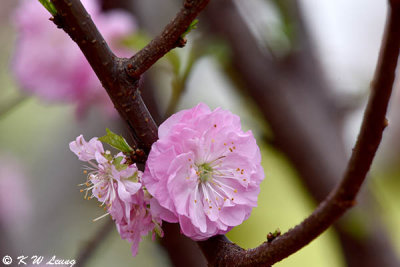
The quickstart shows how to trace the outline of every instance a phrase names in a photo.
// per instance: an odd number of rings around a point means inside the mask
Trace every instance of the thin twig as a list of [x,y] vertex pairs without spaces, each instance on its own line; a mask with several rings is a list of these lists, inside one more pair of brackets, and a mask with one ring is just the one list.
[[95,253],[99,246],[108,236],[111,232],[115,225],[114,221],[109,218],[107,218],[107,222],[98,229],[91,239],[87,241],[83,249],[81,250],[76,258],[76,266],[79,267],[85,266],[88,261],[89,261],[91,256]]
[[[322,233],[350,208],[354,205],[356,196],[368,172],[377,149],[381,141],[383,131],[387,124],[385,116],[394,80],[400,45],[400,1],[392,1],[381,50],[380,57],[372,86],[372,92],[365,113],[359,136],[344,176],[341,182],[307,219],[294,228],[270,243],[266,242],[254,249],[246,250],[239,250],[235,245],[220,241],[223,237],[214,237],[214,243],[220,242],[219,248],[213,255],[212,264],[222,266],[262,266],[271,265],[287,257],[302,248]],[[208,249],[205,245],[200,244],[203,251]],[[222,250],[223,255],[217,251]]]
[[157,36],[146,46],[132,57],[129,61],[130,67],[129,72],[131,76],[137,78],[168,52],[173,49],[182,46],[187,41],[181,38],[182,35],[197,16],[206,6],[210,0],[185,0],[181,9],[170,23],[166,26],[161,34]]

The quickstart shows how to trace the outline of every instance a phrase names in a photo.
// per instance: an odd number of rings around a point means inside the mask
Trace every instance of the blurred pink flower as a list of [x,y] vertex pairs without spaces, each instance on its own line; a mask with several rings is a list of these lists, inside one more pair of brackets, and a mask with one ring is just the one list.
[[167,119],[159,128],[159,140],[153,145],[148,158],[142,181],[150,193],[159,203],[161,207],[151,204],[162,219],[171,222],[179,222],[183,233],[195,240],[203,240],[215,235],[227,233],[232,227],[240,224],[249,217],[251,211],[257,204],[257,198],[260,190],[259,186],[264,177],[259,149],[251,131],[244,133],[241,129],[239,117],[219,108],[212,111],[204,104],[200,104],[191,109],[181,111]]
[[[86,191],[85,198],[91,198],[95,197],[105,206],[107,211],[106,215],[110,214],[115,222],[122,239],[125,239],[132,243],[132,253],[135,257],[142,236],[146,235],[156,227],[161,224],[161,220],[156,217],[153,217],[148,207],[150,200],[146,198],[141,184],[142,172],[138,170],[136,164],[128,164],[126,160],[125,156],[122,152],[112,157],[109,151],[104,151],[102,144],[96,136],[87,143],[81,134],[76,139],[69,144],[71,151],[75,153],[80,160],[88,162],[89,166],[85,170],[88,174],[87,183],[81,184],[88,187],[80,191]],[[103,215],[94,220],[102,218]]]
[[30,196],[29,186],[25,172],[23,170],[23,164],[11,156],[7,155],[1,155],[0,158],[0,224],[4,224],[7,230],[18,228],[27,224],[32,214],[33,207],[32,206],[32,200]]
[[[17,41],[12,64],[12,69],[17,80],[22,89],[28,93],[35,95],[48,102],[69,102],[77,105],[77,115],[81,115],[92,105],[98,105],[108,114],[115,113],[113,106],[101,84],[77,45],[73,42],[65,32],[57,28],[49,19],[52,15],[37,1],[22,1],[14,13],[14,19],[18,33]],[[128,13],[121,11],[100,12],[98,0],[85,0],[82,1],[95,23],[114,52],[119,56],[128,56],[129,52],[120,45],[121,39],[132,33],[136,27],[133,18]]]

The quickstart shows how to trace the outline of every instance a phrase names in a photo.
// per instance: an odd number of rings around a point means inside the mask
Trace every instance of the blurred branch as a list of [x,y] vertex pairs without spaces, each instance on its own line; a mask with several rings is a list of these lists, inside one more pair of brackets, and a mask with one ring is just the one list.
[[207,266],[207,262],[205,258],[202,254],[197,245],[196,242],[185,236],[181,232],[179,224],[175,224],[163,222],[164,237],[160,239],[160,243],[168,253],[171,261],[172,265],[178,267],[182,266],[183,267],[200,267]]
[[[284,0],[281,4],[286,4],[286,13],[291,14],[292,19],[301,21],[296,23],[292,47],[296,48],[284,58],[275,61],[261,52],[255,40],[238,11],[229,0],[211,4],[208,10],[208,18],[212,22],[211,29],[216,30],[229,41],[233,52],[232,63],[224,66],[227,72],[241,89],[252,97],[268,122],[274,137],[274,145],[285,153],[299,173],[301,178],[310,192],[317,202],[321,202],[330,192],[343,174],[347,158],[342,139],[342,111],[337,103],[338,97],[329,94],[331,90],[323,75],[305,25],[298,4],[296,0]],[[397,267],[400,263],[396,253],[380,220],[372,211],[370,206],[371,196],[367,189],[362,196],[366,200],[357,207],[357,215],[345,216],[335,224],[336,231],[341,242],[348,266],[353,267],[371,267],[383,265]],[[366,229],[370,229],[361,239],[353,231],[349,231],[348,225],[360,224]]]
[[178,105],[186,86],[188,78],[193,68],[194,64],[198,58],[193,48],[190,53],[186,68],[185,69],[182,74],[176,73],[174,75],[172,83],[172,88],[171,98],[167,108],[166,113],[164,117],[167,118],[176,112],[177,106]]
[[5,115],[12,110],[17,107],[22,103],[30,97],[28,97],[23,95],[19,95],[13,99],[9,100],[5,103],[0,106],[0,117],[4,116]]
[[[210,28],[226,38],[232,49],[232,63],[227,65],[230,76],[240,77],[241,86],[253,99],[268,122],[274,137],[276,145],[282,149],[294,164],[310,189],[317,201],[321,201],[335,185],[338,179],[342,174],[346,163],[340,128],[336,123],[336,111],[329,93],[330,89],[324,79],[321,71],[314,62],[314,54],[309,54],[307,60],[299,60],[293,53],[280,61],[273,60],[261,52],[255,39],[234,5],[229,1],[222,1],[211,4],[207,14],[208,18],[211,23]],[[303,58],[300,52],[293,52]],[[322,172],[324,179],[319,179]],[[308,157],[303,157],[306,152]]]
[[[400,44],[400,1],[392,1],[381,52],[372,87],[372,91],[364,117],[363,122],[357,142],[345,173],[341,182],[306,220],[288,232],[269,243],[265,242],[257,248],[245,251],[223,240],[223,237],[213,237],[214,241],[218,244],[214,255],[212,264],[220,266],[261,266],[270,265],[279,261],[295,252],[310,242],[329,227],[347,210],[355,204],[355,198],[366,176],[382,137],[382,133],[387,124],[385,116],[393,85]],[[200,245],[206,251],[207,247]]]
[[76,258],[76,266],[79,267],[85,266],[90,259],[91,257],[96,251],[101,244],[108,236],[111,232],[114,227],[115,226],[114,221],[109,218],[108,218],[106,222],[95,233],[90,240],[87,241],[86,244],[83,249],[79,249],[81,250]]
[[[0,242],[0,253],[1,257],[3,257],[7,255],[12,257],[13,259],[17,257],[21,254],[20,248],[16,246],[8,228],[4,222],[3,218],[0,217],[0,233],[1,237]],[[8,215],[4,213],[3,213],[2,215]]]

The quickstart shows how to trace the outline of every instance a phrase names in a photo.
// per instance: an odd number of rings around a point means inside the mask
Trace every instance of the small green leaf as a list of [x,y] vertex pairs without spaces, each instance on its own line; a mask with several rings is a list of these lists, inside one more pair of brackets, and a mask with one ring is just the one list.
[[115,148],[125,153],[128,153],[133,151],[133,150],[122,136],[116,134],[107,128],[106,131],[107,133],[108,134],[99,138],[98,139],[102,142],[106,143]]
[[121,161],[125,158],[123,156],[119,156],[119,157],[114,158],[113,162],[112,162],[114,166],[117,166],[121,164]]
[[106,151],[106,153],[103,153],[103,155],[107,160],[107,161],[111,162],[113,160],[113,156],[111,155],[109,151]]
[[49,0],[39,0],[39,1],[53,16],[57,15],[57,11],[55,7],[51,1]]
[[118,172],[119,171],[125,170],[128,166],[127,164],[121,164],[121,163],[124,158],[123,156],[119,156],[119,157],[114,158],[112,162],[113,166],[114,165]]
[[188,33],[194,29],[198,28],[197,27],[198,21],[198,19],[194,19],[186,30],[181,36],[181,38],[185,38],[185,37]]

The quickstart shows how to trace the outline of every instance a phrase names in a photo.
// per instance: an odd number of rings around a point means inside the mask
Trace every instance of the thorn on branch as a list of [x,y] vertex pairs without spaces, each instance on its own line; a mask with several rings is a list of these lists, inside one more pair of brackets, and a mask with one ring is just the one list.
[[187,41],[187,40],[186,38],[182,38],[182,37],[178,39],[176,45],[176,47],[181,48],[182,48],[186,45]]
[[270,232],[269,232],[267,236],[267,241],[270,243],[271,242],[277,237],[281,235],[281,232],[279,228],[277,228],[274,233]]
[[127,64],[126,70],[129,76],[138,79],[136,78],[140,77],[136,71],[137,69],[133,64],[129,63],[130,64]]
[[384,122],[383,128],[386,128],[389,124],[389,122],[387,118],[386,119],[385,117]]
[[195,0],[185,0],[184,3],[184,8],[189,9],[191,9],[193,7],[194,1]]
[[63,22],[62,24],[62,20],[59,16],[55,15],[57,16],[51,17],[48,19],[53,22],[57,27],[59,29],[63,29],[64,27]]

